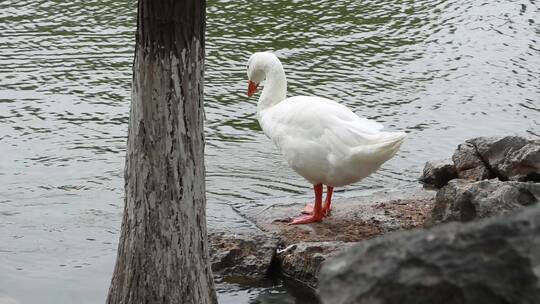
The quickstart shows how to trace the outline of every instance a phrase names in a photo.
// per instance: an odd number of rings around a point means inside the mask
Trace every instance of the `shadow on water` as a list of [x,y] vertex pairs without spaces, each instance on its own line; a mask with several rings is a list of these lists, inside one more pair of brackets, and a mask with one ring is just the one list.
[[314,290],[307,288],[293,280],[282,277],[280,277],[262,282],[257,284],[245,285],[230,283],[221,283],[217,285],[219,304],[233,304],[238,303],[238,299],[241,295],[245,299],[247,299],[246,303],[253,304],[319,304],[320,302],[315,294]]
[[[231,204],[246,204],[262,198],[310,194],[310,187],[287,166],[270,141],[261,132],[255,117],[256,99],[246,97],[246,60],[253,51],[274,50],[283,61],[288,79],[289,95],[319,95],[336,100],[350,107],[358,114],[381,122],[390,130],[403,130],[410,134],[398,155],[375,174],[337,194],[351,196],[358,190],[400,187],[414,183],[425,161],[447,155],[460,142],[470,137],[514,134],[536,137],[540,136],[540,58],[538,17],[540,10],[537,2],[525,0],[509,1],[437,0],[395,1],[284,1],[208,0],[205,86],[207,190],[209,225],[216,227],[241,225],[234,213],[225,207]],[[28,0],[8,1],[0,1],[0,195],[0,298],[28,303],[103,303],[113,267],[123,204],[123,174],[135,25],[136,0]],[[304,303],[305,295],[296,295],[297,289],[278,282],[276,286],[242,287],[229,284],[220,287],[220,301],[231,303]]]

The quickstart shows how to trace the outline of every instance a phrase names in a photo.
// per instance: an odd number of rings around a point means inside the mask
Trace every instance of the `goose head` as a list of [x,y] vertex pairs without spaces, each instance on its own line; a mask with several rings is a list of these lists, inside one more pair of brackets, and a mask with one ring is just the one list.
[[277,64],[282,70],[281,64],[277,56],[272,53],[268,52],[259,52],[252,54],[248,61],[247,68],[247,74],[249,82],[247,94],[250,98],[254,94],[258,87],[261,82],[265,80],[269,71],[273,69]]

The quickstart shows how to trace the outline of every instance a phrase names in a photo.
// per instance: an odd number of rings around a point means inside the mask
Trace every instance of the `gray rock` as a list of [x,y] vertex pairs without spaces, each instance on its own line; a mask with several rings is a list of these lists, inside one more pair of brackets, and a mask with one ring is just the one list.
[[432,186],[430,187],[440,188],[444,186],[451,180],[457,178],[457,172],[455,167],[453,163],[449,158],[444,160],[432,161],[427,161],[424,167],[422,176],[420,177],[420,181],[425,185]]
[[[517,137],[506,137],[487,147],[485,152],[483,146],[479,144],[479,153],[488,160],[489,164],[498,175],[504,178],[521,181],[533,181],[540,182],[540,141],[527,140]],[[505,151],[503,152],[496,152],[498,151]]]
[[505,137],[479,137],[468,140],[463,144],[459,145],[452,158],[457,171],[458,176],[463,179],[474,180],[490,179],[496,177],[502,180],[533,181],[540,181],[540,140],[530,140],[516,136],[507,136]]
[[319,293],[322,303],[333,304],[371,303],[386,304],[398,303],[403,304],[489,304],[500,303],[535,304],[540,298],[540,206],[522,208],[518,213],[464,224],[454,223],[437,226],[429,230],[419,230],[394,233],[360,243],[324,263],[321,270]]
[[540,184],[528,182],[527,183],[510,181],[505,182],[494,179],[470,183],[462,179],[456,179],[451,181],[436,194],[435,205],[427,222],[428,226],[441,222],[456,221],[468,221],[477,218],[484,218],[507,212],[524,206],[538,203],[540,199]]
[[262,280],[266,277],[274,255],[279,244],[279,240],[269,234],[264,233],[254,229],[252,233],[248,234],[244,233],[236,234],[226,231],[213,232],[209,233],[209,252],[212,270],[214,274],[226,280],[241,283],[251,283]]
[[348,248],[355,243],[336,241],[331,241],[327,242],[302,242],[291,245],[282,250],[278,250],[277,257],[283,274],[307,286],[314,288],[317,286],[317,279],[321,264],[330,257]]
[[457,172],[458,177],[464,179],[475,181],[497,177],[489,169],[478,153],[475,144],[468,139],[465,143],[458,145],[458,146],[452,157],[453,162]]

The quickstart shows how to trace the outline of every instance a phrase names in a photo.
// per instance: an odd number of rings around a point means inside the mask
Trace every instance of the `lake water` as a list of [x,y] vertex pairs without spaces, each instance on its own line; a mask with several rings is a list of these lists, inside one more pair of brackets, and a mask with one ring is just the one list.
[[[425,161],[449,156],[458,143],[475,136],[516,134],[531,137],[540,136],[540,4],[537,0],[363,1],[246,1],[212,0],[208,2],[206,81],[205,89],[207,189],[209,224],[213,226],[243,226],[229,206],[272,197],[311,196],[310,186],[289,169],[269,140],[262,134],[255,118],[256,98],[247,99],[246,61],[251,52],[273,49],[283,61],[289,81],[289,95],[318,95],[336,100],[350,107],[357,113],[383,123],[390,130],[406,130],[410,135],[398,155],[372,176],[339,192],[337,196],[352,195],[368,189],[413,186]],[[104,303],[117,249],[123,202],[123,175],[133,53],[136,4],[134,0],[31,0],[0,0],[0,303]],[[219,288],[220,303],[304,303],[303,298],[289,291],[284,285],[248,287],[222,283]]]

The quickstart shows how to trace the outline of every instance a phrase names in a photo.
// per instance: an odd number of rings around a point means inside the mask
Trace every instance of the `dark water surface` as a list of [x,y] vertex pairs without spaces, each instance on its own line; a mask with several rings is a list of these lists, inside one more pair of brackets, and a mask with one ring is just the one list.
[[[253,51],[274,50],[284,63],[289,81],[289,95],[318,95],[337,100],[363,115],[383,123],[389,130],[406,130],[410,135],[399,154],[371,177],[346,189],[337,195],[353,195],[365,189],[403,187],[413,185],[425,161],[448,156],[459,142],[475,136],[513,134],[535,137],[540,135],[540,6],[537,0],[363,1],[208,1],[206,96],[207,182],[210,226],[240,226],[230,206],[263,198],[312,194],[309,185],[289,169],[270,142],[261,132],[255,119],[255,98],[246,98],[246,60]],[[113,267],[123,204],[123,175],[135,23],[135,4],[134,0],[0,1],[0,303],[103,303]],[[310,303],[281,286],[247,288],[232,284],[221,284],[220,303]]]

